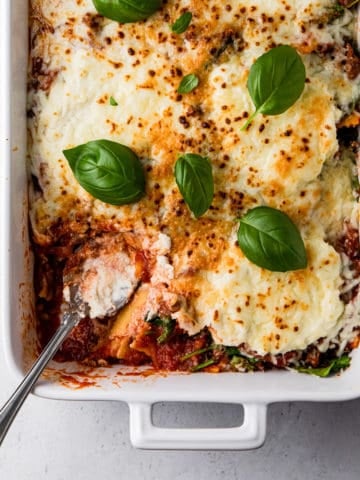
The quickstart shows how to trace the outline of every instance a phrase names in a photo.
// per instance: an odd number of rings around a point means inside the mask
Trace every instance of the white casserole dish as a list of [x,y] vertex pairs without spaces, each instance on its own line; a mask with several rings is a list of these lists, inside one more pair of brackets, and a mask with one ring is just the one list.
[[[351,367],[341,375],[326,379],[284,371],[248,374],[232,373],[211,374],[201,373],[193,374],[145,375],[117,366],[91,371],[82,366],[71,364],[52,364],[34,390],[35,394],[47,398],[73,400],[116,400],[128,402],[130,410],[130,434],[133,445],[140,448],[179,449],[246,449],[258,447],[264,442],[266,431],[266,407],[269,403],[284,401],[343,401],[360,396],[360,351],[353,351]],[[36,355],[36,335],[32,304],[32,272],[27,230],[27,184],[25,167],[26,145],[26,76],[27,54],[27,3],[23,0],[5,0],[1,17],[1,100],[1,170],[0,181],[1,203],[1,278],[0,303],[1,307],[0,338],[10,375],[18,382]],[[244,408],[244,423],[238,427],[219,429],[189,429],[160,428],[153,425],[151,417],[152,404],[160,401],[195,402],[214,402],[242,404]]]

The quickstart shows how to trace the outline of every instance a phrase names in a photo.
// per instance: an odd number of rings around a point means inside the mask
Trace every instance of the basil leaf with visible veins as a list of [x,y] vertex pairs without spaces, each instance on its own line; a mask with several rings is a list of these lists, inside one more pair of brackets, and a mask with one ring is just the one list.
[[141,198],[145,192],[145,181],[143,168],[136,154],[129,148],[121,144],[107,140],[95,140],[64,151],[62,152],[68,161],[76,179],[83,188],[94,197],[106,203],[114,205],[121,205],[135,202]]
[[172,32],[177,33],[175,34],[180,34],[186,31],[192,19],[192,13],[188,11],[184,13],[172,24],[171,28]]
[[296,370],[301,373],[305,373],[315,375],[321,377],[327,377],[331,374],[337,373],[341,370],[349,367],[351,361],[349,355],[343,355],[342,357],[334,359],[330,361],[329,365],[322,367],[317,368],[305,367],[296,367]]
[[179,157],[175,165],[175,178],[180,191],[187,205],[197,218],[206,212],[212,203],[214,192],[214,185],[211,165],[208,159],[199,155],[190,153],[186,153]]
[[93,0],[93,3],[98,13],[109,19],[122,23],[129,23],[147,19],[151,15],[161,8],[162,0]]
[[283,272],[305,268],[307,265],[307,257],[305,247],[299,231],[295,225],[287,215],[279,210],[265,206],[254,207],[241,218],[237,236],[239,245],[245,256],[253,263],[261,267],[272,271]]
[[189,93],[197,87],[199,83],[199,81],[198,77],[194,74],[189,74],[183,77],[177,90],[179,94],[180,93],[183,94],[185,93]]
[[266,53],[259,57],[251,67],[247,83],[248,90],[256,108],[255,112],[251,115],[241,130],[245,130],[258,113],[269,115],[277,115],[282,113],[292,106],[300,96],[304,90],[306,75],[305,67],[300,56],[293,47],[286,45],[281,45],[270,50]]

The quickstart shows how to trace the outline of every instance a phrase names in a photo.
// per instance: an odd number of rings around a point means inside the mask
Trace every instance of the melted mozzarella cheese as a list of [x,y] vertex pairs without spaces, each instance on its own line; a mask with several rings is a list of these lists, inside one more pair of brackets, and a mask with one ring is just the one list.
[[[350,180],[351,161],[334,161],[338,148],[335,126],[360,93],[360,79],[349,80],[337,56],[317,55],[324,46],[343,47],[344,37],[352,35],[354,20],[351,12],[328,24],[334,0],[227,0],[226,5],[216,0],[186,0],[166,2],[161,10],[144,22],[122,25],[97,15],[91,0],[33,0],[34,14],[32,57],[42,59],[42,69],[29,96],[29,107],[35,115],[29,122],[29,153],[32,173],[38,180],[32,192],[31,219],[35,241],[41,245],[56,243],[63,228],[83,232],[89,230],[133,231],[157,259],[152,268],[147,299],[138,311],[155,313],[164,304],[191,335],[207,325],[217,342],[232,345],[246,344],[248,349],[260,353],[275,353],[304,348],[321,337],[335,337],[341,328],[344,306],[339,296],[341,284],[341,258],[326,241],[336,242],[345,222],[358,223],[358,212]],[[125,144],[137,152],[146,174],[146,195],[137,203],[120,207],[105,204],[85,192],[76,181],[61,151],[101,137]],[[281,274],[265,271],[250,263],[235,244],[236,219],[252,207],[263,203],[287,212],[302,231],[309,257],[309,266],[305,270]],[[254,109],[246,84],[251,65],[262,54],[277,44],[288,44],[298,48],[306,67],[307,81],[302,97],[284,114],[273,116],[258,115],[245,132],[241,128]],[[215,195],[211,208],[198,220],[191,215],[177,188],[173,173],[178,154],[192,152],[207,156],[213,165]],[[106,304],[117,305],[116,298],[133,288],[134,277],[129,264],[126,287],[105,272],[100,287],[90,288],[89,294],[94,300],[92,316],[104,314]],[[191,25],[183,35],[172,34],[169,27],[185,8],[194,13]],[[190,73],[197,73],[200,85],[191,93],[179,95],[177,89],[182,77]],[[117,106],[110,105],[110,96],[116,100]]]
[[199,322],[209,327],[217,343],[231,345],[245,344],[248,348],[261,354],[286,352],[292,349],[302,349],[331,332],[338,323],[344,308],[339,296],[340,278],[340,258],[333,248],[316,236],[305,239],[310,266],[306,270],[282,273],[275,273],[259,268],[245,259],[240,249],[231,245],[224,253],[215,272],[202,272],[197,285],[200,291],[195,300],[195,306]]
[[[274,203],[279,208],[284,198],[297,195],[303,186],[317,178],[325,161],[331,158],[338,149],[336,134],[336,122],[339,118],[339,112],[328,89],[326,82],[319,81],[315,76],[306,87],[299,101],[281,115],[271,116],[258,115],[246,131],[240,131],[240,127],[245,123],[246,119],[254,110],[246,85],[248,71],[242,63],[241,57],[233,56],[228,64],[223,64],[213,70],[209,78],[210,90],[207,107],[209,111],[209,117],[217,124],[219,129],[224,131],[223,147],[231,158],[232,186],[255,196],[264,198],[267,203]],[[225,83],[228,88],[220,88]]]

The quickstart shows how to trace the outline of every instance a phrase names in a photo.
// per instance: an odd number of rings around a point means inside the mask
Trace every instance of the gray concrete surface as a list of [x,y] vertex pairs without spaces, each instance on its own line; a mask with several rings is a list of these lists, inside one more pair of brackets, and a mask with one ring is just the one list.
[[[128,409],[125,404],[114,402],[63,402],[32,397],[28,399],[0,449],[0,480],[116,480],[139,480],[210,480],[214,479],[235,480],[260,480],[265,479],[288,480],[360,480],[360,400],[340,403],[306,403],[278,404],[270,406],[268,412],[268,434],[264,446],[258,450],[242,452],[236,451],[184,451],[137,451],[130,445],[128,426]],[[238,406],[159,404],[154,409],[154,418],[157,424],[165,426],[212,426],[216,425],[229,426],[236,424],[239,417]],[[0,404],[6,399],[14,386],[0,364]]]

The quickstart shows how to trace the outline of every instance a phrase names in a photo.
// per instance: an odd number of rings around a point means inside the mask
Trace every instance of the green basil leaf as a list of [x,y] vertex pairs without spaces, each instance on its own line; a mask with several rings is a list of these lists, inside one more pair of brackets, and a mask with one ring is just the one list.
[[343,355],[342,357],[331,360],[327,366],[323,367],[315,368],[307,367],[296,367],[296,370],[301,373],[312,374],[321,377],[327,377],[331,374],[337,373],[341,370],[349,367],[351,362],[349,355]]
[[166,317],[162,320],[161,329],[162,327],[162,332],[157,338],[157,343],[160,344],[166,343],[169,339],[174,330],[176,324],[176,320],[169,318],[171,317]]
[[288,216],[284,213],[276,209],[264,206],[252,208],[247,214],[240,219],[240,225],[238,231],[238,243],[244,254],[251,262],[261,267],[272,271],[283,272],[305,268],[307,265],[307,257],[304,244],[298,229]]
[[175,34],[180,34],[186,31],[192,19],[192,13],[188,11],[184,13],[172,24],[171,28],[172,32],[177,33]]
[[193,372],[196,372],[201,370],[212,365],[216,363],[217,362],[213,359],[209,359],[191,368],[192,373]]
[[176,321],[170,317],[160,317],[156,316],[145,320],[147,322],[157,326],[161,328],[161,333],[157,338],[157,343],[160,344],[166,343],[166,342],[170,337],[172,334],[174,330],[176,325]]
[[250,371],[254,371],[256,367],[257,360],[253,358],[248,358],[244,356],[233,356],[230,361],[230,365],[239,371],[244,371],[248,372]]
[[339,4],[336,4],[331,7],[330,8],[330,13],[331,11],[332,15],[330,15],[330,20],[333,20],[344,14],[345,10],[344,6],[343,6]]
[[300,96],[304,89],[306,77],[305,67],[300,56],[293,47],[286,45],[282,45],[272,49],[258,58],[252,66],[248,77],[247,86],[251,97],[257,110],[250,117],[242,128],[242,130],[246,128],[257,114],[260,113],[267,115],[277,115],[282,113],[292,106]]
[[225,346],[224,348],[226,353],[228,357],[239,356],[239,357],[242,356],[239,349],[236,347],[229,346]]
[[181,81],[177,91],[182,94],[191,92],[193,90],[198,86],[199,82],[199,81],[198,77],[194,74],[189,74],[185,76],[184,76]]
[[109,100],[109,104],[112,106],[118,106],[118,104],[116,100],[114,99],[115,98],[111,96]]
[[199,155],[190,153],[187,153],[179,157],[175,165],[175,174],[176,182],[183,197],[187,205],[197,218],[206,212],[212,203],[214,192],[214,185],[211,165],[208,159]]
[[98,13],[109,19],[122,23],[128,23],[135,22],[146,19],[161,8],[162,0],[93,0],[93,3]]
[[195,356],[200,355],[201,355],[217,348],[217,345],[213,344],[212,344],[208,346],[200,349],[195,350],[186,354],[181,357],[180,356],[180,361],[184,361],[189,359]]
[[143,196],[145,191],[145,180],[142,166],[136,154],[129,148],[118,143],[107,140],[95,140],[64,151],[62,152],[68,161],[76,179],[83,188],[94,197],[106,203],[114,205],[121,205],[135,202]]

